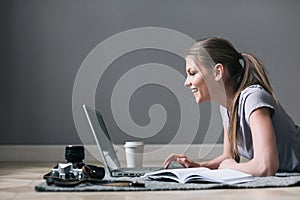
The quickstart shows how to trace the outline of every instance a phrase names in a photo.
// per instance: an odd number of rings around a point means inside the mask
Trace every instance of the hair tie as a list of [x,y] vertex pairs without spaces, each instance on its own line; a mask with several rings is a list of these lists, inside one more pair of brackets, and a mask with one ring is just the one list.
[[239,53],[239,57],[238,60],[243,69],[244,69],[245,65],[245,63],[242,53]]

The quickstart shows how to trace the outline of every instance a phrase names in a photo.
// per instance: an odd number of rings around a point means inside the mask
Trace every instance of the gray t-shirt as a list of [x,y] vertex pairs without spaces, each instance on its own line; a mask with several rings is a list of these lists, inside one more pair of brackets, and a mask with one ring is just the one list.
[[[300,128],[296,125],[290,117],[279,104],[279,108],[278,108],[273,98],[264,88],[259,85],[251,85],[242,91],[239,99],[238,116],[238,139],[237,143],[239,152],[242,156],[249,159],[253,159],[253,151],[252,136],[250,127],[249,118],[252,112],[257,109],[263,107],[268,107],[273,111],[271,116],[276,138],[279,161],[279,167],[278,171],[300,171]],[[229,125],[229,119],[227,109],[221,105],[220,109],[223,122],[228,131]]]

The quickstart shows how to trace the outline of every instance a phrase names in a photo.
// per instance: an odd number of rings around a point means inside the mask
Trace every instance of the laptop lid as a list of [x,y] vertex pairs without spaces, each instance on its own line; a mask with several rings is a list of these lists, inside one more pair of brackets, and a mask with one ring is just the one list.
[[86,116],[93,135],[95,139],[98,148],[102,157],[102,158],[109,170],[114,169],[120,168],[121,166],[112,143],[106,127],[102,116],[101,113],[90,107],[84,104],[83,107]]

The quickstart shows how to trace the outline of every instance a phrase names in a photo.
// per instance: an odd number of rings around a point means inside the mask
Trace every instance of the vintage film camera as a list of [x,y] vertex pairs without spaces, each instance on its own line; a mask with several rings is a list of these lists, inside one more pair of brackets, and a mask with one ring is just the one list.
[[65,155],[66,163],[59,163],[53,167],[49,173],[44,175],[44,179],[46,179],[47,184],[50,185],[52,184],[62,186],[72,186],[77,185],[84,182],[97,182],[103,179],[105,175],[105,171],[103,167],[99,167],[92,165],[88,165],[83,162],[85,157],[84,150],[84,146],[80,146],[68,145],[65,149]]

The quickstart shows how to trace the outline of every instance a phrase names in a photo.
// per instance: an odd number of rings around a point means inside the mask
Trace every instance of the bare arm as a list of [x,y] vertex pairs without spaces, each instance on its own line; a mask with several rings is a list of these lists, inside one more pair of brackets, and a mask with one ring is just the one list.
[[270,110],[267,108],[260,108],[251,113],[249,121],[252,135],[253,145],[254,154],[253,159],[248,162],[244,163],[236,163],[234,160],[230,159],[224,161],[220,164],[220,168],[230,168],[249,173],[255,176],[265,176],[274,175],[279,167],[279,163],[277,150],[276,139],[270,115]]
[[212,160],[200,163],[200,164],[202,167],[206,167],[212,169],[218,169],[219,166],[224,160],[232,158],[231,146],[229,142],[228,134],[226,126],[223,124],[224,135],[223,140],[223,154],[219,156]]
[[168,168],[169,165],[173,162],[177,162],[181,164],[183,166],[187,168],[192,167],[206,167],[212,169],[216,169],[218,168],[220,163],[226,159],[231,158],[232,158],[231,149],[228,138],[227,130],[224,124],[224,141],[223,154],[219,156],[212,160],[199,163],[193,161],[189,158],[186,156],[182,154],[172,154],[165,160],[164,164],[164,168]]

